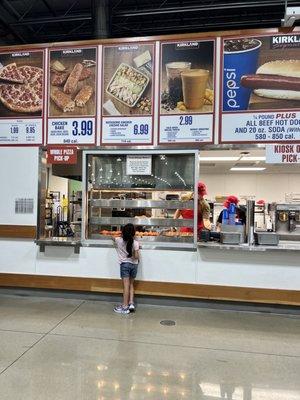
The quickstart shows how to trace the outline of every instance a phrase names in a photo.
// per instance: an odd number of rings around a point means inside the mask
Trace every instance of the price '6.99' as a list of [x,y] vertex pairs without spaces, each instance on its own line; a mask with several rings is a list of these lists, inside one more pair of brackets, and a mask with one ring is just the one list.
[[149,132],[149,125],[147,124],[135,124],[133,127],[133,131],[134,135],[147,135]]
[[80,122],[79,122],[75,120],[72,123],[72,132],[73,136],[78,136],[83,135],[81,136],[89,135],[89,136],[93,134],[93,121],[91,120],[84,120]]

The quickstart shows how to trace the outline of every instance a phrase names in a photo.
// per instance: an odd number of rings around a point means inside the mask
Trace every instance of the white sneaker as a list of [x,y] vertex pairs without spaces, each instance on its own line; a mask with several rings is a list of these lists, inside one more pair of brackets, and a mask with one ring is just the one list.
[[134,303],[129,303],[129,307],[128,308],[130,312],[135,312],[135,307]]
[[129,307],[123,307],[123,305],[118,305],[120,306],[115,306],[114,308],[114,312],[122,314],[129,314],[130,312]]

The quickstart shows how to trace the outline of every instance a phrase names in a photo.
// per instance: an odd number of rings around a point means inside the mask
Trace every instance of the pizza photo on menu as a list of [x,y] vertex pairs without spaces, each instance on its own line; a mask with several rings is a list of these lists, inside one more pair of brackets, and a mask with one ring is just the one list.
[[67,48],[63,49],[50,51],[49,76],[49,117],[94,116],[96,112],[96,73],[97,69],[96,56],[96,48]]
[[19,117],[31,115],[38,116],[42,116],[43,106],[43,84],[44,80],[43,63],[43,52],[21,52],[17,53],[0,53],[0,118]]

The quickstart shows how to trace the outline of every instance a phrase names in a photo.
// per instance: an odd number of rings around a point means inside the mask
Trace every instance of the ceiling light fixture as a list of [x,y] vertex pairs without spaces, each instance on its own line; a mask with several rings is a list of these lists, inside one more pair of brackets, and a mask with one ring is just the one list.
[[266,169],[265,167],[233,167],[229,169],[232,171],[262,171]]
[[202,157],[200,155],[200,164],[203,161],[237,161],[241,158],[238,156],[226,156],[224,157],[220,156]]
[[211,161],[212,162],[218,161],[222,162],[227,161],[237,161],[241,162],[242,161],[265,161],[267,157],[263,156],[249,156],[243,155],[245,156],[213,156],[201,157],[200,155],[200,163],[205,162]]
[[265,161],[266,159],[266,157],[264,156],[243,156],[240,161]]

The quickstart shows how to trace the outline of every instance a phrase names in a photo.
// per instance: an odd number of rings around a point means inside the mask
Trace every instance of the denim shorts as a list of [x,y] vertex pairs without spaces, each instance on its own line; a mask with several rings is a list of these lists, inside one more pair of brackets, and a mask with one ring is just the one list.
[[130,278],[135,279],[137,274],[138,265],[137,264],[133,264],[129,262],[125,262],[120,264],[120,275],[122,279],[125,278]]

